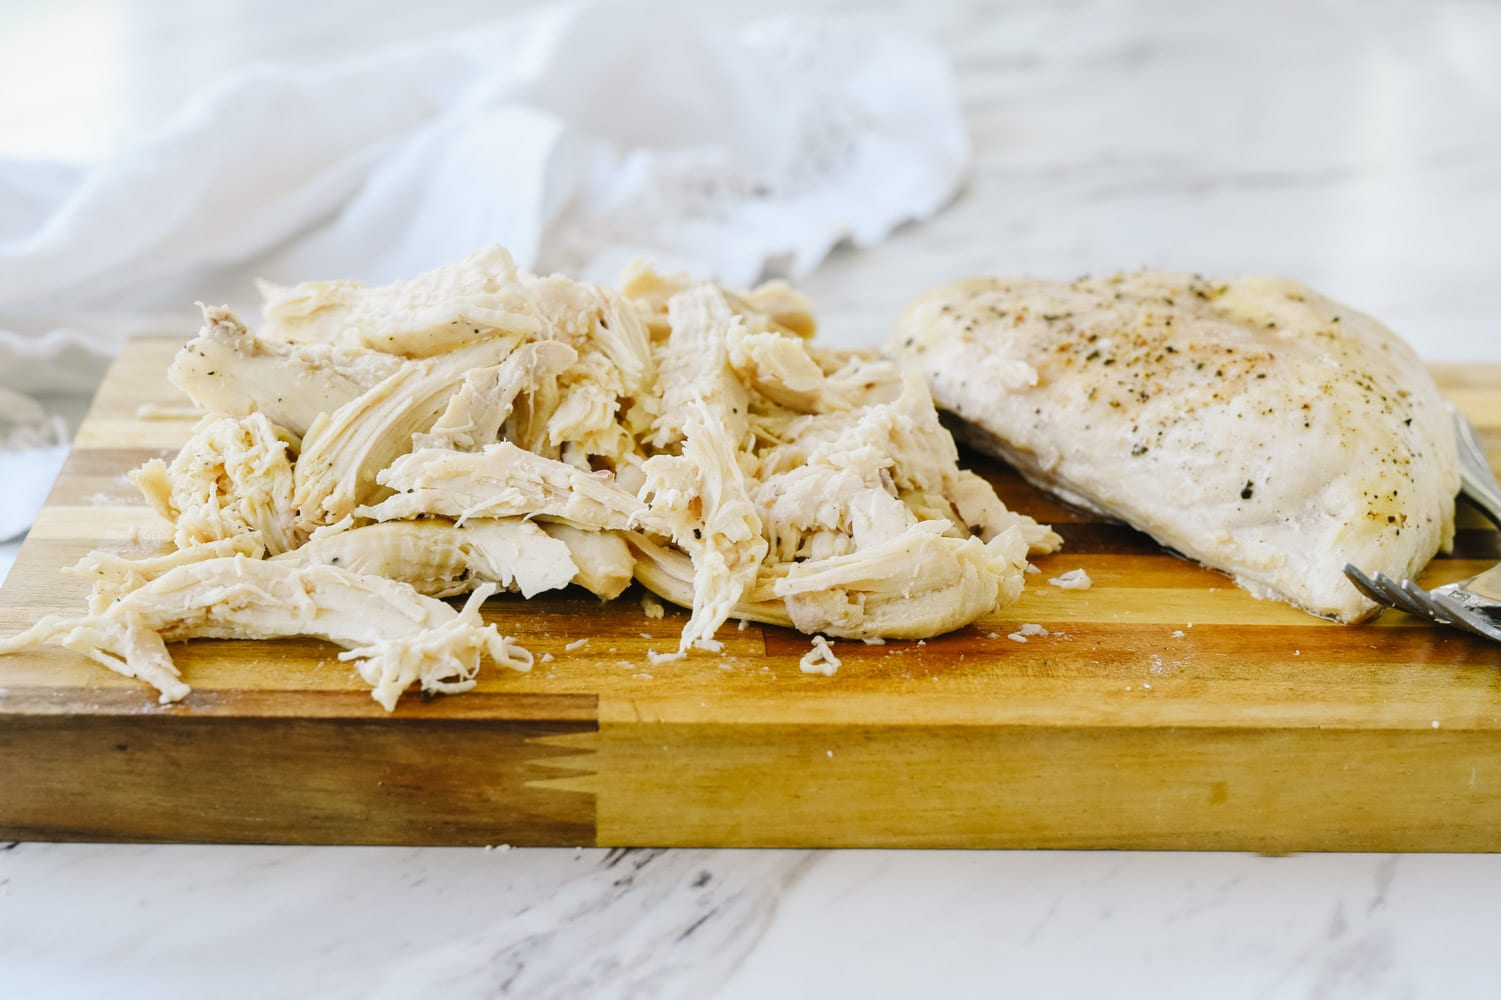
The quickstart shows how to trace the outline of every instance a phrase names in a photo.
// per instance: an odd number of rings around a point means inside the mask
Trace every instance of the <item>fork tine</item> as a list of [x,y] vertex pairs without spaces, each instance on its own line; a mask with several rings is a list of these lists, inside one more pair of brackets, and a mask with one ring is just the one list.
[[1428,608],[1418,602],[1414,596],[1406,592],[1399,581],[1379,573],[1372,579],[1382,589],[1399,609],[1415,616],[1429,618],[1433,617]]
[[1346,563],[1344,567],[1344,574],[1354,587],[1369,599],[1386,608],[1393,607],[1391,601],[1378,589],[1370,578],[1352,564]]
[[1407,578],[1403,578],[1398,585],[1402,593],[1423,609],[1423,613],[1440,624],[1453,624],[1452,620],[1439,606],[1434,603],[1430,593]]
[[1404,591],[1398,582],[1378,571],[1371,579],[1378,589],[1387,595],[1388,601],[1392,606],[1413,615],[1429,618],[1433,617],[1429,610]]

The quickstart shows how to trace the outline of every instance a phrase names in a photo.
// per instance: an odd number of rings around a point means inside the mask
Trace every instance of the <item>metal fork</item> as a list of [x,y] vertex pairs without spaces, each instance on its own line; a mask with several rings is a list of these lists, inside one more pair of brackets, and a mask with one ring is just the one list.
[[[1471,578],[1428,591],[1406,578],[1395,580],[1379,572],[1370,576],[1346,563],[1344,574],[1358,590],[1377,603],[1429,619],[1439,624],[1458,627],[1492,640],[1501,641],[1501,564]],[[1491,468],[1473,424],[1453,406],[1448,404],[1458,447],[1461,485],[1461,495],[1501,529],[1501,486]]]

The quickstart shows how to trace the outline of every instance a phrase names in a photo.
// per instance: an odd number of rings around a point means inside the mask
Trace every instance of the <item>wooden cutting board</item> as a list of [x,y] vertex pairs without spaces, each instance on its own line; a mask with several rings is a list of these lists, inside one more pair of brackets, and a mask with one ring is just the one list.
[[[1043,559],[1021,603],[971,628],[923,643],[835,643],[844,666],[831,678],[800,673],[807,638],[775,627],[724,628],[726,652],[653,667],[645,652],[673,648],[685,614],[645,618],[636,589],[607,606],[584,593],[491,600],[485,615],[548,661],[526,676],[489,667],[475,693],[429,700],[410,694],[387,716],[331,646],[313,641],[197,641],[173,648],[193,692],[180,706],[158,706],[153,691],[56,648],[0,658],[0,838],[323,843],[1246,849],[1267,852],[1315,850],[1495,850],[1501,847],[1501,647],[1390,612],[1373,625],[1343,628],[1247,595],[1221,576],[1172,557],[1132,530],[1095,522],[1032,491],[1007,470],[982,464],[1008,504],[1054,524],[1067,540],[1063,553]],[[63,472],[0,595],[0,635],[24,629],[42,614],[80,614],[87,585],[57,572],[94,547],[142,556],[162,551],[167,529],[123,479],[124,472],[183,443],[192,419],[139,419],[138,404],[183,405],[163,374],[179,339],[132,342],[107,379]],[[1480,424],[1493,461],[1501,457],[1501,365],[1439,367],[1442,388]],[[1499,536],[1466,510],[1454,554],[1432,564],[1426,583],[1462,578],[1501,558]],[[1062,591],[1044,581],[1079,566],[1095,580],[1090,591]],[[1050,631],[1021,645],[1006,636],[1028,621]]]

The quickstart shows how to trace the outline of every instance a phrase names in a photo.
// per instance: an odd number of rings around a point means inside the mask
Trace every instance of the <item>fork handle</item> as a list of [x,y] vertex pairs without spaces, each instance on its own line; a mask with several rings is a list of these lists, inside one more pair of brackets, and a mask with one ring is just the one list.
[[1461,493],[1500,529],[1501,527],[1501,483],[1498,483],[1475,428],[1468,419],[1450,404],[1455,429],[1460,471]]

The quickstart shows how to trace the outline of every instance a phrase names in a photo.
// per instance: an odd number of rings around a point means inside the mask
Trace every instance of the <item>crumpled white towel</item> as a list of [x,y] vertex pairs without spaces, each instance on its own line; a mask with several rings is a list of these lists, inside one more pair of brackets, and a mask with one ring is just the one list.
[[[734,283],[751,283],[769,269],[804,276],[841,240],[868,246],[903,221],[926,217],[953,197],[968,170],[969,146],[947,60],[935,45],[868,21],[786,16],[731,30],[634,0],[554,7],[460,34],[417,42],[312,70],[252,66],[213,88],[133,148],[93,168],[0,161],[0,385],[33,392],[90,390],[122,340],[139,332],[190,331],[197,325],[193,301],[226,302],[253,313],[255,277],[283,282],[340,277],[382,282],[415,274],[490,242],[506,245],[522,267],[612,281],[636,255]],[[0,495],[0,533],[34,516],[35,491]]]
[[644,2],[599,2],[542,10],[480,30],[412,44],[310,71],[252,67],[209,91],[135,148],[89,171],[0,162],[0,384],[40,391],[86,388],[105,357],[133,332],[193,329],[193,300],[253,303],[252,279],[358,278],[376,283],[411,275],[494,241],[507,246],[522,266],[613,281],[625,261],[636,255],[737,283],[752,282],[768,268],[806,275],[841,239],[868,246],[901,222],[930,215],[954,195],[968,167],[969,148],[946,57],[932,44],[866,21],[784,16],[730,31]]

